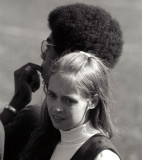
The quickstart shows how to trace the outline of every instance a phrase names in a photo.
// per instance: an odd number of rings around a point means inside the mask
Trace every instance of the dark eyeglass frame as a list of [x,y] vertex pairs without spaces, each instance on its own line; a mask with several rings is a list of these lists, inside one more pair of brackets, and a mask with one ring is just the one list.
[[42,81],[44,94],[47,96],[48,90],[47,92],[48,88],[47,90],[48,87],[48,84],[46,84],[44,80]]

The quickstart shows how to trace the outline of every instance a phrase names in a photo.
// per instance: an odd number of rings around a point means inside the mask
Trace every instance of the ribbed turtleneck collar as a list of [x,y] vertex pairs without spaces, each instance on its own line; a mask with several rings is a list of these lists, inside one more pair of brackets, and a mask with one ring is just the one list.
[[64,131],[60,130],[61,136],[61,143],[71,143],[73,144],[81,142],[84,140],[88,139],[89,138],[95,134],[99,133],[99,131],[95,129],[94,128],[91,123],[92,122],[88,122],[84,124],[68,131]]

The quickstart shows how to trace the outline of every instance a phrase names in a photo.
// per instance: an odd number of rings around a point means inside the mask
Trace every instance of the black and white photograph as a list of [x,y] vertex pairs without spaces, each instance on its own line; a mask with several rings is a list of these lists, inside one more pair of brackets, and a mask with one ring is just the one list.
[[142,156],[142,0],[53,0],[0,0],[0,160],[140,160]]

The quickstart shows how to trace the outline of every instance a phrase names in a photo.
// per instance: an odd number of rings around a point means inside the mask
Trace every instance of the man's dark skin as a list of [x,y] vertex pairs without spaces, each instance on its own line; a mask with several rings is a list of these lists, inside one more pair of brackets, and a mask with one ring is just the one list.
[[[27,106],[31,101],[32,97],[32,93],[39,89],[40,85],[40,73],[45,80],[46,80],[48,76],[45,76],[45,73],[48,73],[49,68],[51,60],[52,59],[56,59],[57,55],[53,45],[49,45],[47,50],[46,51],[41,53],[41,57],[43,61],[40,67],[38,64],[29,63],[23,66],[19,69],[14,72],[15,91],[13,96],[9,104],[11,106],[16,109],[16,113],[11,112],[11,111],[6,108],[3,111],[0,115],[0,118],[4,126],[5,130],[5,153],[4,160],[8,160],[9,158],[14,160],[18,159],[18,154],[16,154],[22,151],[24,147],[27,143],[34,129],[37,128],[40,123],[41,119],[40,118],[41,110],[44,105],[40,106],[39,105]],[[47,39],[48,42],[53,43],[51,33]]]
[[[9,104],[10,105],[16,109],[16,114],[5,108],[1,114],[0,115],[1,120],[4,126],[5,132],[5,153],[4,160],[9,159],[9,158],[15,160],[17,159],[17,153],[19,153],[27,143],[29,139],[31,133],[37,126],[38,128],[38,123],[40,123],[40,111],[41,107],[37,106],[30,106],[26,107],[30,102],[32,98],[32,92],[34,92],[39,88],[40,84],[39,73],[37,73],[42,71],[41,67],[35,64],[29,63],[28,64],[22,67],[14,72],[15,82],[15,90],[14,95],[12,99]],[[27,70],[26,68],[27,66],[31,67]]]
[[[14,107],[18,113],[21,109],[22,109],[28,104],[29,104],[32,98],[32,92],[35,92],[40,86],[40,82],[39,75],[37,71],[41,72],[42,71],[41,67],[35,64],[29,63],[19,69],[14,72],[14,74],[15,90],[14,95],[12,99],[9,104],[9,105]],[[1,114],[1,120],[5,126],[6,125],[13,119],[13,114],[12,112],[8,112],[4,110]],[[29,66],[31,66],[27,69],[25,68]]]

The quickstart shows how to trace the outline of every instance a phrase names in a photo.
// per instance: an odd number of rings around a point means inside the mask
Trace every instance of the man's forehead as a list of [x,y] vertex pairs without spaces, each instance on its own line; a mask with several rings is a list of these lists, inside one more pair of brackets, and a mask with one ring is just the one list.
[[52,41],[53,43],[52,33],[50,33],[50,34],[47,38],[47,42],[51,43]]

